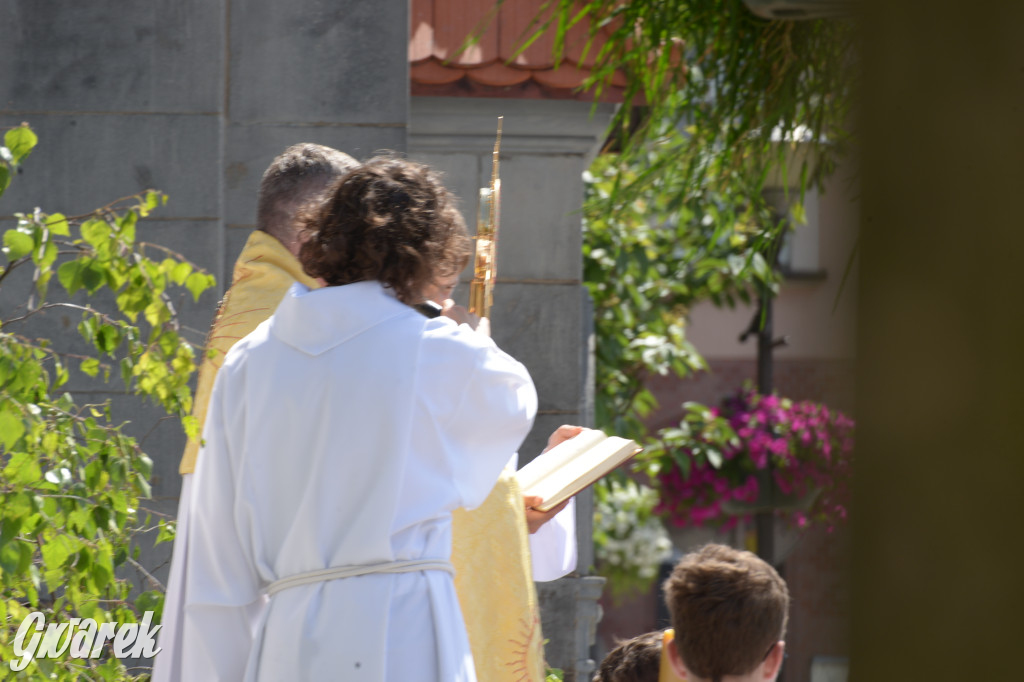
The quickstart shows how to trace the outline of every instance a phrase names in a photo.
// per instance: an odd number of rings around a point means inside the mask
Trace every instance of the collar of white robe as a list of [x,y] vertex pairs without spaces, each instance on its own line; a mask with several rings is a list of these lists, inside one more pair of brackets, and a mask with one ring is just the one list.
[[454,576],[455,571],[450,561],[439,559],[421,559],[419,560],[404,560],[377,564],[334,567],[295,575],[280,579],[270,584],[265,590],[269,596],[286,589],[333,580],[353,577],[370,574],[391,574],[433,570],[444,571]]

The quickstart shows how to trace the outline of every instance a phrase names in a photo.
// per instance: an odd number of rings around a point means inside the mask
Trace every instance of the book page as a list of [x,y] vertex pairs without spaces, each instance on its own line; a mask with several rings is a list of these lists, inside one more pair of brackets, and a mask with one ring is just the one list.
[[[517,474],[524,494],[540,496],[545,502],[537,509],[545,511],[557,505],[607,474],[641,449],[633,441],[617,437],[606,437],[598,432],[602,438],[591,438],[573,448],[570,456],[560,453],[555,462],[545,462],[542,475],[536,475],[542,468],[527,472],[528,465]],[[529,476],[519,476],[525,472]],[[594,444],[588,449],[584,446]],[[554,453],[557,448],[549,452]]]
[[568,462],[607,438],[604,433],[598,430],[585,430],[576,436],[539,455],[533,460],[518,470],[516,476],[522,490],[525,491],[552,472],[561,468]]

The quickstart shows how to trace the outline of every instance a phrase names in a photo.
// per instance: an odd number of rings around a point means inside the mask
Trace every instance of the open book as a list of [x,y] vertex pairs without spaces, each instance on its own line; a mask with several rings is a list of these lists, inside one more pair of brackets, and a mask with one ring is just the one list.
[[573,438],[558,445],[537,457],[518,471],[516,477],[524,495],[538,496],[545,500],[538,510],[547,511],[576,494],[610,472],[642,449],[634,441],[614,436],[610,437],[597,430],[586,430]]

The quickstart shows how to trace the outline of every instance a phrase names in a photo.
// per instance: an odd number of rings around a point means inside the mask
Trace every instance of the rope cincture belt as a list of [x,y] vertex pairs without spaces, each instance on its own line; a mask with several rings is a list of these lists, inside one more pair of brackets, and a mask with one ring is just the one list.
[[437,559],[423,559],[397,561],[378,564],[345,566],[323,569],[299,574],[280,579],[270,584],[266,589],[266,593],[271,596],[283,590],[299,586],[370,574],[393,574],[432,570],[444,571],[454,576],[455,572],[450,561]]

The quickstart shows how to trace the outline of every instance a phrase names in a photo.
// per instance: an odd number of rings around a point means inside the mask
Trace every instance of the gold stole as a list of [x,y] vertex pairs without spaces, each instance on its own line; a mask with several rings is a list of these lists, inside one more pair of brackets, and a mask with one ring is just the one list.
[[534,586],[522,494],[511,470],[505,470],[482,506],[470,511],[460,509],[453,512],[453,546],[452,561],[456,569],[455,585],[468,631],[478,679],[482,682],[540,682],[544,680],[543,642],[536,592]]
[[[199,371],[199,377],[193,404],[193,415],[198,423],[198,434],[202,434],[205,417],[216,374],[223,362],[225,355],[236,342],[251,332],[272,314],[293,282],[298,281],[310,288],[318,288],[318,284],[304,273],[297,259],[275,238],[264,232],[255,230],[250,235],[235,265],[231,287],[225,295],[219,307],[207,339],[207,350]],[[193,473],[199,448],[199,438],[188,440],[179,468],[181,474]]]
[[[544,679],[543,649],[537,600],[533,581],[522,496],[511,472],[504,472],[485,502],[475,511],[457,510],[453,515],[453,564],[456,570],[456,586],[480,682],[540,682]],[[261,231],[253,231],[236,263],[232,284],[221,303],[207,341],[207,353],[201,365],[193,410],[201,433],[214,380],[228,350],[273,313],[294,280],[312,288],[320,286],[303,272],[299,263],[277,239]],[[189,439],[178,471],[183,474],[194,472],[199,439]]]

